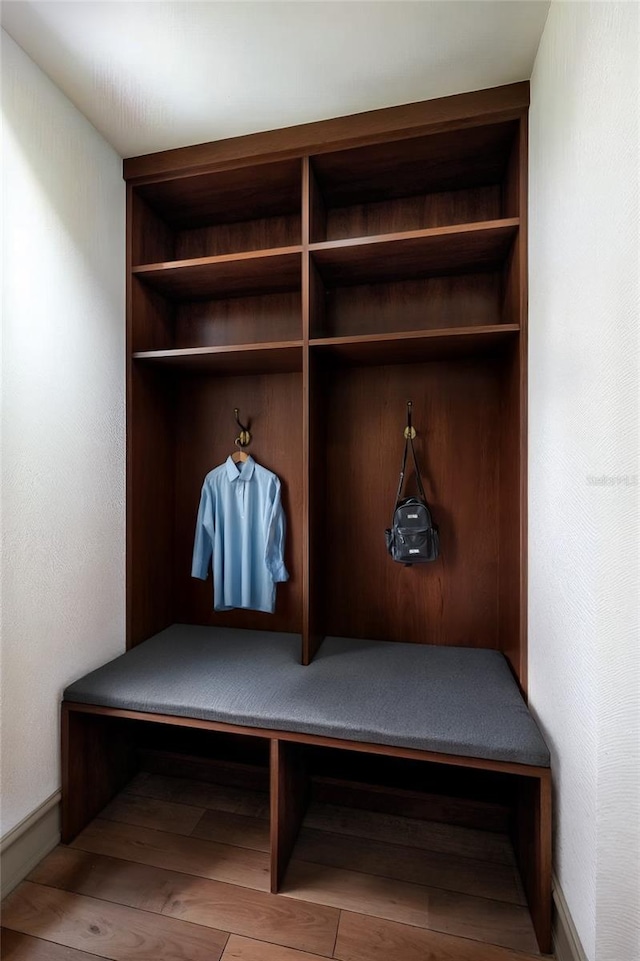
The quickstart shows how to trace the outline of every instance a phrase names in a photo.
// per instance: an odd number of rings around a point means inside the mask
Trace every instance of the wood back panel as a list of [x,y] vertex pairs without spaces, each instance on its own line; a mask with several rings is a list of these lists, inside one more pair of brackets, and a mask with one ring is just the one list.
[[[175,530],[174,574],[176,622],[276,631],[302,632],[302,376],[298,372],[255,376],[222,377],[188,374],[176,378],[176,384],[175,497],[172,518]],[[208,472],[223,462],[235,450],[234,440],[238,432],[233,413],[237,406],[243,423],[249,421],[253,440],[248,451],[264,467],[276,473],[282,482],[282,497],[287,523],[285,562],[290,576],[289,582],[277,585],[277,605],[275,614],[238,610],[214,613],[211,577],[205,583],[191,577],[191,560],[197,512],[203,480]]]
[[183,303],[177,306],[175,311],[174,346],[182,348],[301,340],[301,297],[298,291],[291,292]]
[[169,178],[139,186],[138,193],[168,224],[177,229],[246,221],[290,214],[299,214],[301,171],[300,161],[295,159],[282,162],[258,164],[249,179],[241,168],[212,173],[205,172],[190,178]]
[[501,215],[501,191],[499,185],[478,188],[454,190],[442,193],[423,194],[344,207],[331,208],[327,211],[324,236],[319,225],[312,241],[334,240],[437,227],[460,223],[468,223],[499,219]]
[[175,260],[222,255],[239,252],[272,248],[294,246],[300,243],[300,213],[267,218],[263,218],[182,230],[175,233]]
[[366,284],[333,288],[322,292],[324,299],[320,304],[317,300],[313,318],[314,337],[334,337],[478,325],[491,325],[499,322],[501,298],[501,275],[494,272],[488,273],[399,281],[386,284]]
[[[330,375],[327,409],[327,478],[325,506],[325,627],[329,635],[490,648],[498,647],[497,602],[499,505],[498,499],[499,379],[493,360],[339,370]],[[413,400],[416,447],[428,499],[440,531],[442,555],[435,563],[407,568],[392,561],[385,550],[384,531],[391,521],[404,442],[403,435],[408,399]],[[410,491],[413,473],[408,471]]]

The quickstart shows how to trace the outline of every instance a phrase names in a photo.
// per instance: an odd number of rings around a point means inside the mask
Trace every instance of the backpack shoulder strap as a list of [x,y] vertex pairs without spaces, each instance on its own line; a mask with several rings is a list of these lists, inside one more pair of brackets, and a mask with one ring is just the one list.
[[408,436],[405,440],[405,444],[404,449],[394,511],[397,507],[401,497],[405,479],[407,455],[410,446],[411,449],[418,489],[423,501],[427,503],[426,497],[422,481],[412,437]]
[[[406,443],[410,444],[414,464],[415,474],[419,492],[426,505],[427,501],[422,481],[419,467],[412,438],[410,436]],[[406,459],[406,444],[405,446],[405,461]]]

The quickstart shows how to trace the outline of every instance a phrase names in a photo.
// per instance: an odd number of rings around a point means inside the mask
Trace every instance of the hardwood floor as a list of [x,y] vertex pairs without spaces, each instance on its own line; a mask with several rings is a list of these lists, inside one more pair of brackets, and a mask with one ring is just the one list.
[[260,792],[153,774],[140,774],[69,847],[57,847],[3,903],[2,961],[9,961],[241,961],[541,961],[508,838],[495,833],[316,803],[308,811],[280,895],[268,894],[269,868],[268,796]]

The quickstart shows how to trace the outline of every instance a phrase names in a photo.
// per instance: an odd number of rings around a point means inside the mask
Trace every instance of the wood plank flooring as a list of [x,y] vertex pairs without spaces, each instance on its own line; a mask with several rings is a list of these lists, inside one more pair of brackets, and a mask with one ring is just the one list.
[[260,792],[156,774],[141,774],[69,845],[56,848],[3,903],[1,959],[9,961],[257,961],[541,961],[510,844],[505,835],[324,804],[312,804],[304,823],[280,895],[268,894],[269,861],[268,796]]

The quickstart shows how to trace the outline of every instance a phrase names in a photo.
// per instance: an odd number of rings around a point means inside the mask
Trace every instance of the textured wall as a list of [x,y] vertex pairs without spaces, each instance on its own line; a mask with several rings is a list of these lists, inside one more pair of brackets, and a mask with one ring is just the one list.
[[2,38],[3,184],[3,251],[2,678],[3,712],[2,751],[2,831],[3,835],[59,787],[59,699],[65,683],[124,650],[124,190],[119,157],[87,121],[3,31]]
[[631,3],[557,3],[552,4],[533,72],[530,126],[530,529],[529,569],[530,697],[553,752],[556,793],[555,869],[589,961],[636,961],[640,956],[640,849],[640,767],[638,615],[638,237],[638,109],[638,7]]

